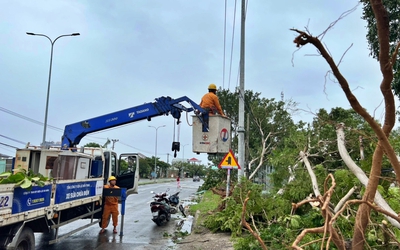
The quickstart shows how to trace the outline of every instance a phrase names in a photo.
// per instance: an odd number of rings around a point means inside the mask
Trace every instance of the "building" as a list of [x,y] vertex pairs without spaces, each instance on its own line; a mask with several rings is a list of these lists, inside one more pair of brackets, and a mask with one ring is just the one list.
[[0,173],[7,172],[5,171],[10,171],[12,170],[12,166],[13,158],[14,157],[3,154],[0,153]]

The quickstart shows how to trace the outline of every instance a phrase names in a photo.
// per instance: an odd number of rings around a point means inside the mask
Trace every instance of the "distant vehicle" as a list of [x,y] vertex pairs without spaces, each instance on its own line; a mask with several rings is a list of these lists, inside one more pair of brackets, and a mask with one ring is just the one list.
[[198,176],[194,176],[193,179],[194,183],[196,181],[200,181],[200,177]]

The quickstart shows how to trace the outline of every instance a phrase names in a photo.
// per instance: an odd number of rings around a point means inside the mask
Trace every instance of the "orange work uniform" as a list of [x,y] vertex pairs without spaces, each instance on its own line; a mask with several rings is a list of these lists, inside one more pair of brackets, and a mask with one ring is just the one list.
[[[105,201],[102,218],[102,227],[103,229],[107,227],[108,221],[110,215],[111,213],[113,224],[113,225],[115,228],[118,224],[118,217],[119,213],[118,208],[118,197],[110,196],[106,197],[105,196]],[[112,187],[109,185],[104,185],[104,188],[120,188],[117,186]]]
[[202,107],[202,108],[210,111],[210,113],[214,113],[211,111],[216,110],[220,115],[225,116],[222,110],[221,106],[219,102],[218,96],[214,93],[213,92],[209,92],[203,96],[200,103],[200,107]]

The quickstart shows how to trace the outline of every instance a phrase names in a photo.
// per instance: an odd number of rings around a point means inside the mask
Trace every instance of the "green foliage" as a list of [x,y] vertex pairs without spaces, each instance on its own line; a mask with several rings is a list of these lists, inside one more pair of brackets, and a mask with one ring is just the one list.
[[12,172],[4,172],[0,174],[0,185],[3,184],[16,184],[14,185],[19,186],[22,188],[29,190],[31,189],[33,184],[35,184],[41,187],[45,186],[45,181],[47,181],[50,179],[40,174],[34,174],[30,171],[26,171],[25,169],[20,168],[15,171],[13,175]]
[[[331,201],[335,204],[337,204],[342,197],[344,197],[351,188],[355,186],[359,188],[363,185],[361,183],[349,170],[345,169],[341,169],[336,171],[333,173],[336,183],[335,191],[331,199]],[[354,193],[352,198],[356,198]]]
[[198,189],[198,191],[208,190],[214,187],[220,186],[226,178],[226,170],[220,169],[215,170],[211,169],[207,169],[209,170],[206,170],[206,175],[204,181],[204,182]]
[[264,216],[262,212],[265,204],[263,199],[261,199],[262,186],[254,184],[247,180],[243,179],[241,183],[236,186],[231,196],[223,200],[225,204],[225,209],[212,215],[208,217],[204,223],[206,227],[213,231],[217,231],[219,230],[232,232],[233,235],[240,235],[242,231],[241,218],[243,203],[248,191],[250,191],[250,199],[247,205],[247,214],[246,219],[250,213],[255,214],[261,218]]
[[280,197],[264,196],[262,193],[262,186],[243,179],[235,188],[231,196],[223,200],[225,204],[225,209],[206,218],[204,225],[213,231],[226,231],[231,232],[233,236],[238,236],[242,234],[241,218],[243,209],[243,203],[249,191],[249,200],[246,207],[245,219],[249,221],[251,217],[254,219],[258,226],[265,227],[267,222],[273,220],[277,220],[290,212],[290,202],[284,201]]
[[[289,138],[291,134],[296,128],[289,111],[295,108],[297,104],[291,101],[278,101],[273,98],[269,99],[260,97],[260,93],[254,92],[250,90],[245,90],[245,111],[248,115],[248,119],[245,119],[244,126],[248,127],[246,135],[246,149],[250,159],[256,159],[253,163],[254,166],[259,165],[260,163],[263,146],[265,146],[266,150],[263,155],[263,164],[272,165],[268,163],[268,157],[276,148],[283,148],[289,144],[284,145],[285,138]],[[226,114],[232,119],[232,134],[237,134],[238,120],[237,106],[239,101],[238,93],[232,93],[228,90],[224,90],[220,89],[217,93],[221,104]],[[232,148],[235,153],[238,141],[235,136],[232,141]],[[248,172],[247,166],[243,166],[244,171]]]
[[202,173],[203,165],[195,165],[188,162],[180,161],[173,161],[172,163],[172,167],[179,170],[178,171],[179,175],[182,177],[185,172],[188,173],[188,177],[192,177],[193,175],[197,175],[194,173]]
[[[370,53],[374,58],[378,60],[379,56],[379,46],[378,35],[375,16],[372,10],[371,4],[369,0],[360,0],[361,3],[363,3],[363,12],[362,19],[366,20],[367,24],[367,29],[368,31],[366,37],[369,45]],[[389,22],[389,28],[390,32],[389,37],[390,51],[391,55],[393,53],[398,42],[398,38],[400,37],[400,24],[398,20],[400,20],[400,2],[397,0],[383,0],[383,3],[388,13],[387,19]],[[400,57],[398,54],[393,66],[394,78],[392,84],[392,88],[397,96],[400,97],[400,65],[399,61]]]
[[313,192],[312,187],[310,183],[310,178],[306,170],[299,168],[296,172],[296,178],[285,186],[285,191],[282,195],[283,198],[290,201],[297,202],[302,200],[306,197],[308,197],[310,193],[312,194]]
[[207,212],[216,210],[218,207],[218,205],[221,200],[220,196],[213,194],[213,192],[211,191],[207,191],[202,195],[201,202],[197,204],[195,204],[190,206],[189,210],[191,214],[193,214],[197,211],[199,210],[201,214],[202,213],[207,213]]
[[186,170],[184,170],[188,175],[189,177],[198,176],[204,176],[206,173],[205,166],[203,164],[189,163],[185,163],[184,168]]
[[400,188],[398,187],[389,187],[386,193],[383,189],[382,186],[379,186],[378,189],[390,206],[395,212],[400,213],[400,202],[399,204],[400,196]]
[[139,161],[139,167],[140,177],[143,178],[148,178],[153,170],[154,170],[154,157],[153,159],[152,166],[149,162],[149,159],[151,158],[144,158],[146,159],[140,158]]
[[85,144],[84,147],[88,147],[99,148],[102,146],[100,144],[93,142],[92,142]]
[[119,167],[120,171],[123,171],[128,169],[129,165],[127,161],[120,159],[119,162]]

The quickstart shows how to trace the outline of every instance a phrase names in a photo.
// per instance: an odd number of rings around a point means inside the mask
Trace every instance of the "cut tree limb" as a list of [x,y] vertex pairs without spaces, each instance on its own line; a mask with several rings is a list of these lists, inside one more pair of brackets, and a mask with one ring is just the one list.
[[334,209],[334,213],[336,214],[341,208],[345,203],[357,189],[356,185],[355,187],[352,187],[348,192],[337,204]]

